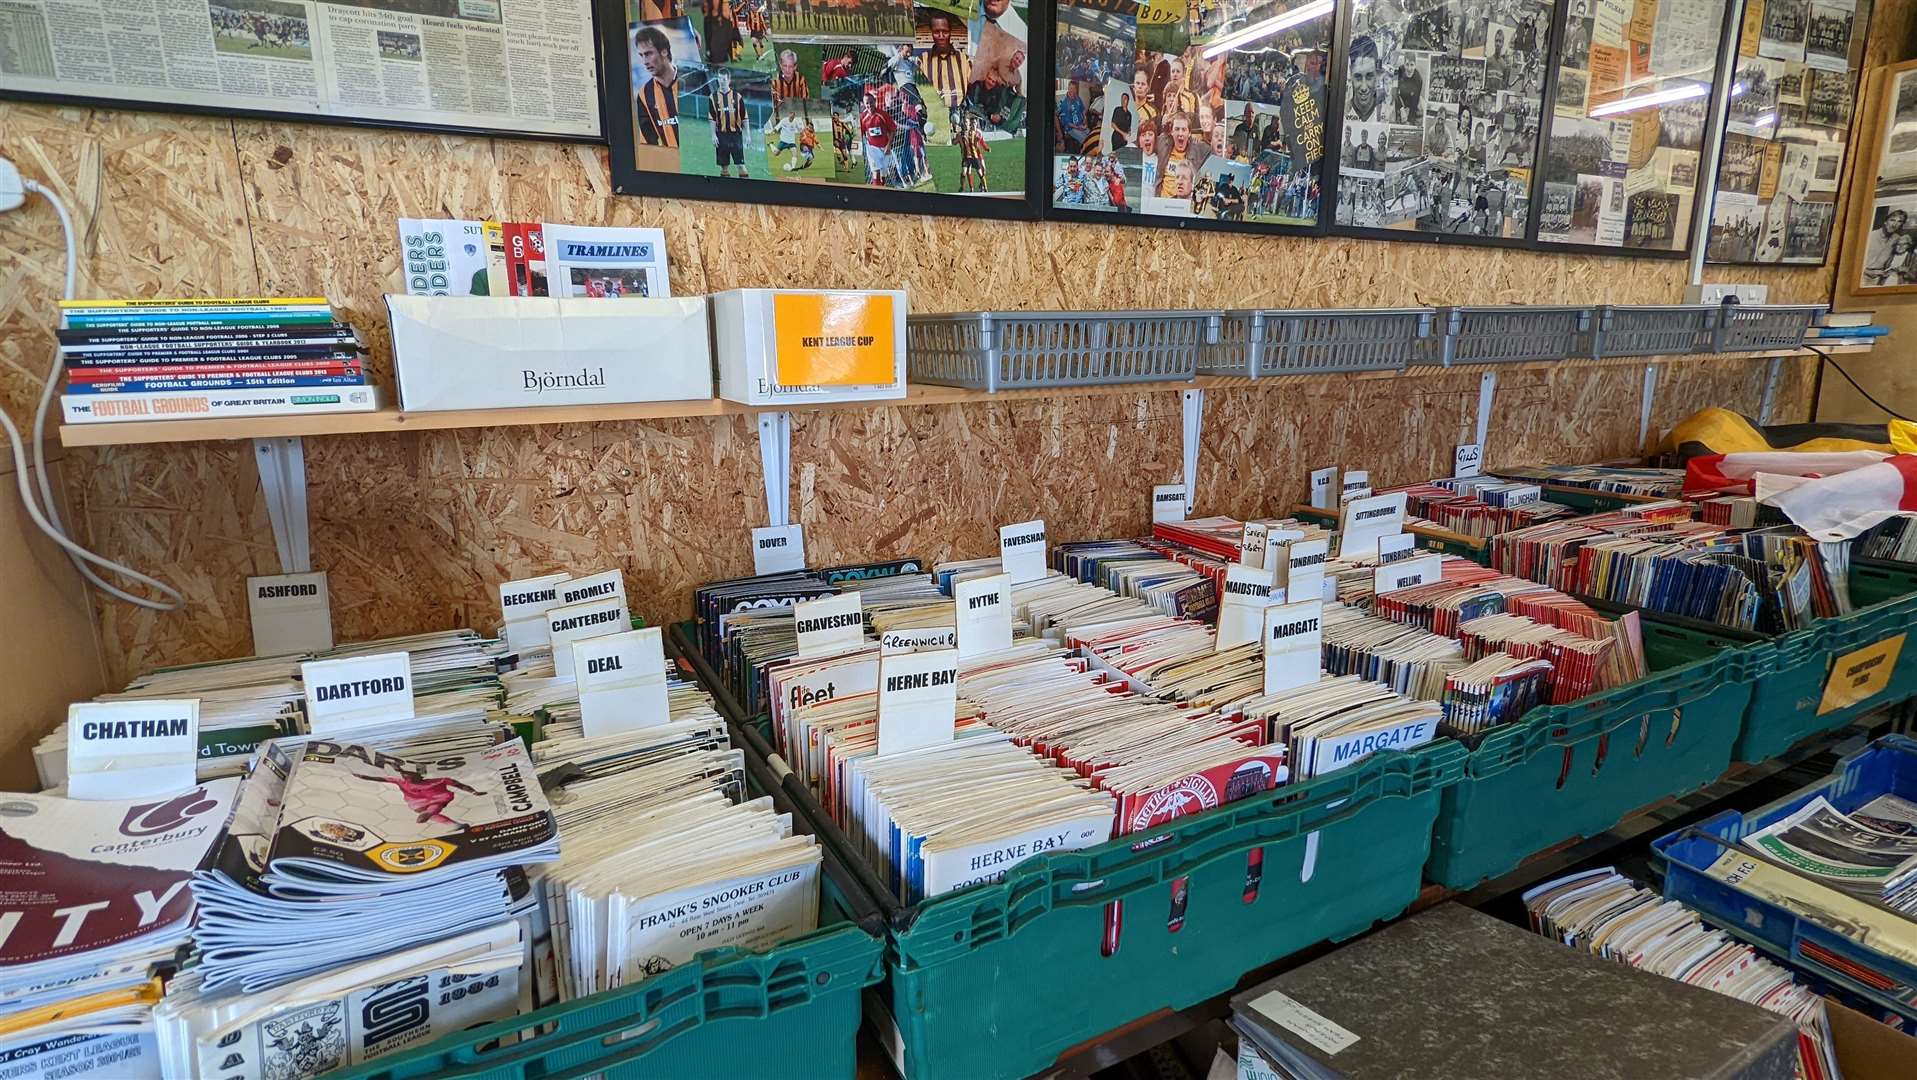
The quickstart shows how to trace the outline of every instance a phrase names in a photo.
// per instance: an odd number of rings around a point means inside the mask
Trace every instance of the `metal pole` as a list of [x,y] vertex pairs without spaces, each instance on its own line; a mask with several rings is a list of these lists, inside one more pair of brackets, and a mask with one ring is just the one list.
[[1701,285],[1707,245],[1712,205],[1716,191],[1724,129],[1732,86],[1735,78],[1742,21],[1745,15],[1746,0],[1728,0],[1733,12],[1720,48],[1717,66],[1723,77],[1714,89],[1714,104],[1709,114],[1716,121],[1706,126],[1692,225],[1689,284]]

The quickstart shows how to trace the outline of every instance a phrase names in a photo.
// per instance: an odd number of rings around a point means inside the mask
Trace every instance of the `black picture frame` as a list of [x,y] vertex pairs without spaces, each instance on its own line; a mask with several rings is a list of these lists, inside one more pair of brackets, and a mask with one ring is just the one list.
[[[613,190],[618,195],[667,197],[709,201],[1001,220],[1037,220],[1039,196],[1033,180],[1044,159],[1040,154],[1050,142],[1036,137],[1040,124],[1028,119],[1025,152],[1025,182],[1022,197],[981,197],[939,193],[889,191],[884,193],[859,185],[797,183],[766,179],[708,176],[637,169],[634,132],[614,119],[627,114],[631,69],[626,40],[626,0],[594,0],[601,58],[602,126],[606,131]],[[1051,0],[1033,0],[1026,12],[1028,35],[1050,42],[1052,20]],[[1028,40],[1026,67],[1028,111],[1033,98],[1034,51]],[[1039,55],[1050,55],[1048,44]]]
[[[1544,241],[1537,237],[1542,217],[1534,212],[1528,237],[1534,250],[1610,257],[1656,259],[1688,259],[1698,238],[1696,201],[1694,197],[1687,226],[1689,234],[1683,247],[1667,250]],[[1543,171],[1556,121],[1555,107],[1562,67],[1563,35],[1566,31],[1570,0],[1556,0],[1549,54],[1552,59],[1546,86],[1545,111],[1540,130],[1537,165],[1533,174],[1533,195],[1534,203],[1544,181]],[[1721,20],[1713,71],[1706,97],[1707,107],[1703,130],[1706,134],[1717,129],[1722,120],[1718,114],[1724,79],[1729,77],[1722,64],[1724,35],[1733,33],[1741,5],[1735,0],[1725,0],[1725,11]],[[1704,146],[1700,145],[1700,172],[1697,186],[1703,187],[1702,158]],[[1715,192],[1715,176],[1711,180]]]
[[[1861,115],[1860,103],[1863,92],[1863,59],[1870,23],[1877,12],[1877,0],[1857,0],[1865,9],[1861,27],[1854,24],[1852,30],[1852,65],[1846,73],[1850,81],[1852,109],[1850,123],[1843,131],[1842,150],[1839,156],[1837,188],[1833,191],[1831,217],[1826,229],[1823,258],[1815,262],[1796,260],[1779,260],[1773,261],[1712,259],[1708,252],[1709,230],[1715,217],[1717,186],[1713,182],[1713,205],[1703,222],[1706,245],[1705,265],[1810,269],[1827,268],[1835,255],[1836,230],[1844,219],[1847,202],[1843,183],[1854,161],[1853,145],[1856,141]],[[1720,142],[1727,138],[1728,111],[1718,127]],[[1769,202],[1762,204],[1768,214]]]
[[[1041,216],[1047,221],[1240,234],[1321,237],[1327,234],[1335,162],[1331,158],[1332,64],[1339,52],[1339,19],[1351,0],[1336,0],[1333,29],[1327,47],[1324,101],[1326,149],[1319,166],[1319,215],[1311,225],[1187,218],[1149,214],[1138,211],[1123,214],[1058,206],[1054,203],[1052,150],[1057,116],[1057,55],[1056,18],[1044,42],[1045,66],[1043,136],[1040,143],[1042,179],[1038,189]],[[1047,7],[1054,12],[1062,0],[1048,0]]]
[[346,127],[379,130],[397,130],[460,136],[493,137],[572,145],[607,145],[607,129],[603,107],[606,93],[606,68],[600,56],[603,42],[600,0],[593,0],[588,13],[593,22],[595,77],[594,102],[600,106],[600,134],[595,136],[534,132],[529,131],[319,114],[307,111],[285,111],[148,101],[99,95],[48,93],[0,87],[0,101],[73,107]]
[[[1342,162],[1335,167],[1324,201],[1331,208],[1326,217],[1329,235],[1371,240],[1518,250],[1532,249],[1537,215],[1537,192],[1546,131],[1545,110],[1549,107],[1550,83],[1548,73],[1546,86],[1540,97],[1539,135],[1533,150],[1526,204],[1528,221],[1521,236],[1496,237],[1338,224],[1335,211],[1343,175]],[[1328,128],[1327,148],[1342,146],[1354,0],[1339,0],[1337,32],[1335,36],[1332,81],[1336,92],[1327,95],[1334,128]],[[1545,29],[1545,64],[1554,66],[1560,18],[1559,4],[1552,4],[1550,19]]]

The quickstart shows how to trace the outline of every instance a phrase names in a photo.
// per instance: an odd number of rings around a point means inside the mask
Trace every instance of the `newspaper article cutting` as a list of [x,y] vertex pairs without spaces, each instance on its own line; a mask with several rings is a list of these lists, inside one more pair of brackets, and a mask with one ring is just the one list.
[[0,0],[0,91],[44,93],[172,106],[183,105],[559,136],[596,137],[601,133],[590,0],[161,0],[131,5],[108,0]]

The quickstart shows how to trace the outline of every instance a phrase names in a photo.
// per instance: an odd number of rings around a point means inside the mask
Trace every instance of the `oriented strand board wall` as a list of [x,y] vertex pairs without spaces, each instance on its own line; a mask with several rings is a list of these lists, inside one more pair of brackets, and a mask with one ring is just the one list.
[[[1215,306],[1334,307],[1456,303],[1660,303],[1681,300],[1684,263],[1331,239],[1255,237],[1090,225],[1016,224],[613,197],[601,150],[592,147],[0,103],[0,150],[69,197],[83,230],[83,293],[114,296],[324,293],[363,332],[386,371],[382,293],[400,286],[392,221],[406,215],[662,225],[668,232],[676,288],[685,294],[737,286],[907,286],[916,310]],[[737,418],[335,438],[307,443],[315,566],[332,571],[336,628],[343,639],[494,621],[496,581],[553,568],[625,568],[637,609],[653,620],[681,615],[694,584],[749,570],[745,531],[765,518],[754,430]],[[1086,398],[794,415],[794,506],[816,563],[908,552],[932,557],[986,553],[996,524],[1042,514],[1060,539],[1128,533],[1143,526],[1149,487],[1179,473],[1179,393],[1166,388]],[[98,605],[110,680],[153,666],[247,653],[249,637],[242,578],[279,569],[247,445],[206,444],[75,451],[71,492],[86,538],[111,556],[160,571],[193,598],[192,611],[169,615]],[[1277,513],[1301,497],[1305,470],[1330,462],[1370,468],[1379,483],[1404,483],[1447,470],[1450,448],[1473,431],[1478,375],[1449,372],[1398,378],[1304,380],[1208,395],[1198,503],[1202,512]],[[1503,373],[1489,440],[1490,462],[1582,461],[1632,452],[1636,445],[1643,368],[1630,365]],[[0,222],[0,404],[22,416],[46,369],[61,244],[54,216],[41,205]],[[1711,403],[1756,409],[1762,368],[1740,360],[1667,366],[1654,415],[1660,426]],[[1719,277],[1770,283],[1774,302],[1825,300],[1828,270],[1739,269]],[[1807,365],[1793,363],[1777,416],[1798,420],[1807,407]]]

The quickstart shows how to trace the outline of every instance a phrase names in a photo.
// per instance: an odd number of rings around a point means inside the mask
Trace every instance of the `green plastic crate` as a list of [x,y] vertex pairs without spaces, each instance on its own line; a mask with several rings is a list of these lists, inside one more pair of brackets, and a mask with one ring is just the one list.
[[1905,635],[1917,619],[1917,573],[1876,562],[1852,566],[1849,583],[1854,604],[1863,605],[1851,614],[1820,620],[1810,627],[1778,636],[1770,663],[1758,675],[1754,695],[1732,755],[1737,762],[1759,762],[1775,757],[1805,738],[1847,725],[1860,714],[1917,697],[1917,647],[1906,640],[1883,687],[1861,701],[1820,714],[1826,686],[1839,659],[1889,638]]
[[[825,844],[819,929],[760,953],[729,947],[702,953],[693,961],[635,984],[448,1036],[410,1051],[386,1055],[352,1069],[328,1073],[329,1080],[550,1080],[596,1077],[602,1080],[737,1080],[742,1077],[841,1079],[854,1076],[863,989],[883,979],[884,916],[829,842]],[[747,773],[755,791],[770,793],[803,832],[809,822],[756,749],[746,743]]]
[[1654,674],[1637,682],[1567,704],[1536,709],[1517,723],[1491,730],[1469,756],[1464,779],[1444,790],[1425,876],[1449,887],[1464,889],[1513,869],[1532,854],[1608,829],[1634,810],[1713,782],[1727,769],[1766,643],[1740,647],[1733,639],[1647,619],[1641,622],[1646,656]]
[[[909,1080],[948,1080],[1024,1076],[1048,1067],[1064,1051],[1161,1009],[1184,1008],[1232,989],[1246,972],[1319,942],[1344,940],[1404,911],[1416,897],[1440,789],[1460,776],[1464,749],[1449,740],[1408,754],[1386,752],[1337,773],[1173,822],[1161,830],[1019,864],[1002,881],[927,900],[895,916],[887,998]],[[1106,905],[1124,901],[1117,949],[1105,956]],[[1261,878],[1248,902],[1248,854],[1262,848]],[[1175,883],[1183,882],[1183,922],[1172,928]]]

